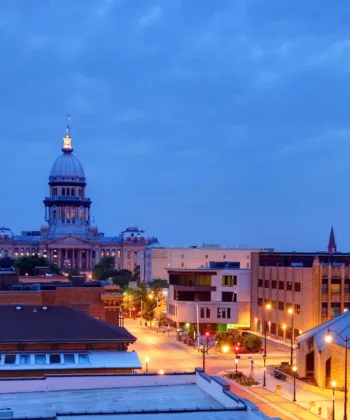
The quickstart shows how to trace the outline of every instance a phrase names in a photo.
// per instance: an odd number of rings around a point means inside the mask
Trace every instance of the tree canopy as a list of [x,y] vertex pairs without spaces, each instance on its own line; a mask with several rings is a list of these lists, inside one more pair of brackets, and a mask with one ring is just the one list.
[[59,267],[55,264],[51,263],[47,258],[38,256],[37,254],[33,256],[22,256],[15,260],[14,267],[19,268],[19,275],[24,275],[28,274],[28,275],[32,276],[36,274],[35,267],[49,267],[50,273],[55,274],[59,274],[60,272]]
[[9,268],[13,267],[14,263],[14,260],[12,258],[8,257],[4,257],[0,259],[0,268]]

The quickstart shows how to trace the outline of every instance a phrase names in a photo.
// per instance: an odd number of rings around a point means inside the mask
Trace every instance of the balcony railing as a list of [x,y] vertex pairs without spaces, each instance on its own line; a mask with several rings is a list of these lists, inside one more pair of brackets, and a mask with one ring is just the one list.
[[86,197],[83,198],[78,196],[54,196],[50,197],[45,197],[45,201],[78,201],[87,202],[91,201],[90,198]]

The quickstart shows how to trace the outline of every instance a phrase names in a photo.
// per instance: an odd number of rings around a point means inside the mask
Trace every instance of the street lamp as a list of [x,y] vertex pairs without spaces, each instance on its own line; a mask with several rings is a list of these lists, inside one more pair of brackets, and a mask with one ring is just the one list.
[[335,420],[335,393],[336,381],[332,381],[331,384],[333,390],[332,401],[332,420]]
[[[210,335],[208,331],[205,335],[206,335],[206,346],[202,344],[200,346],[199,350],[201,351],[203,358],[203,363],[202,361],[203,366],[203,370],[205,373],[205,356],[213,346],[217,344],[217,342],[214,342],[209,348],[209,337]],[[223,349],[227,347],[227,352],[228,350],[228,346],[224,346]]]
[[296,402],[296,378],[297,366],[294,365],[292,368],[294,374],[293,377],[293,402]]
[[145,360],[146,373],[148,373],[148,365],[150,358],[149,360],[149,356],[148,358],[146,355]]
[[291,316],[291,349],[290,364],[292,367],[293,363],[293,351],[294,333],[294,312],[292,307],[291,306],[288,310],[288,312]]
[[328,329],[327,334],[325,337],[325,341],[330,344],[333,340],[333,336],[329,333],[333,332],[343,340],[345,344],[345,367],[344,388],[344,413],[343,420],[347,420],[347,375],[348,371],[347,360],[347,354],[349,338],[347,335],[345,338],[341,336],[338,332],[334,330]]
[[271,308],[271,304],[267,304],[265,305],[264,316],[264,325],[265,329],[264,334],[264,352],[263,357],[264,363],[263,382],[263,386],[266,387],[266,367],[267,349],[267,326],[266,315],[266,311],[269,311]]
[[165,373],[163,369],[160,369],[158,373],[160,374],[158,375],[164,375],[164,373]]

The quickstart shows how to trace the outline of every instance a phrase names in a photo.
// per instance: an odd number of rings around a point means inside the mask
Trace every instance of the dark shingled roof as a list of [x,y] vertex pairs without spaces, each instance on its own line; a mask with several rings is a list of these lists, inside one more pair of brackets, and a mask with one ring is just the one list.
[[20,306],[12,305],[10,306],[0,306],[0,343],[20,343],[47,342],[54,343],[75,342],[92,343],[115,342],[132,343],[136,341],[136,337],[131,334],[123,327],[118,327],[96,319],[70,308],[58,306],[48,306],[46,311],[39,306],[21,306],[21,311],[15,308]]

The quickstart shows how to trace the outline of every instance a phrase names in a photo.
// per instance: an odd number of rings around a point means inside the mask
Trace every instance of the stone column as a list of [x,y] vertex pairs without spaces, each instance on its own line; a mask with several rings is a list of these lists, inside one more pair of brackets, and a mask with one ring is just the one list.
[[62,249],[58,248],[58,262],[57,262],[59,267],[61,268],[62,266]]
[[75,249],[72,249],[72,269],[75,269]]
[[90,270],[91,264],[91,250],[89,249],[87,249],[87,270]]

